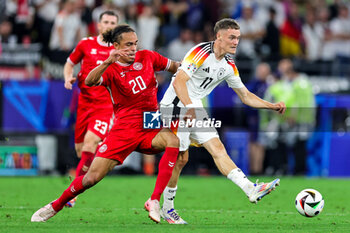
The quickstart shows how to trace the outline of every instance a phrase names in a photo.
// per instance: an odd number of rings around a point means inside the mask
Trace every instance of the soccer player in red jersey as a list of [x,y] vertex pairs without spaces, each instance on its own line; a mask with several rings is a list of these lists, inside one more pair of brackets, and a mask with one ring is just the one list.
[[[112,11],[105,11],[100,16],[98,26],[99,35],[95,37],[91,37],[83,38],[68,58],[64,67],[65,89],[72,90],[72,84],[76,82],[76,78],[73,75],[73,69],[76,64],[81,63],[81,69],[77,77],[80,90],[75,129],[75,148],[78,158],[81,158],[76,170],[76,176],[85,175],[92,162],[98,145],[106,136],[112,120],[113,111],[113,107],[110,96],[106,88],[102,87],[91,88],[84,83],[87,76],[92,69],[99,65],[108,58],[110,52],[114,47],[103,41],[102,33],[108,30],[113,29],[117,26],[118,20],[118,16]],[[75,198],[66,203],[66,207],[74,207],[76,199]]]
[[152,112],[154,118],[158,118],[157,86],[154,71],[167,70],[175,74],[179,63],[170,60],[153,51],[145,50],[137,51],[138,38],[134,30],[127,25],[122,25],[103,34],[104,41],[113,44],[116,49],[112,51],[109,57],[100,65],[91,71],[85,81],[88,86],[105,86],[110,93],[116,117],[113,127],[99,149],[86,175],[77,177],[58,199],[46,205],[33,214],[31,222],[43,222],[52,217],[64,207],[65,203],[96,184],[112,169],[117,165],[122,164],[126,157],[133,151],[152,154],[165,150],[159,164],[159,170],[154,191],[150,199],[145,203],[145,207],[149,212],[149,217],[156,222],[160,222],[160,208],[159,203],[160,197],[170,178],[179,152],[179,139],[168,129],[143,129],[143,115],[147,112]]

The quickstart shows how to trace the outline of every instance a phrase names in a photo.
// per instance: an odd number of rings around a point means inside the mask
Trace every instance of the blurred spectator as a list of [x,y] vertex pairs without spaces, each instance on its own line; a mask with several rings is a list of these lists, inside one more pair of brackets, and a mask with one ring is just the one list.
[[154,50],[155,46],[155,42],[159,32],[160,22],[159,18],[155,15],[151,6],[149,5],[145,5],[141,14],[138,18],[137,25],[139,37],[139,45],[141,49],[143,49]]
[[303,36],[305,40],[305,56],[307,60],[311,61],[315,61],[320,59],[321,57],[322,41],[323,37],[323,31],[322,26],[318,21],[317,23],[316,13],[314,9],[311,9],[306,12],[306,21],[302,28]]
[[204,5],[205,16],[205,20],[206,20],[214,24],[218,21],[221,15],[222,6],[221,4],[221,0],[202,0],[202,1]]
[[37,31],[38,41],[38,42],[42,43],[44,51],[44,53],[46,53],[48,48],[51,32],[55,18],[59,10],[59,4],[60,0],[34,0],[34,5],[36,10],[35,27]]
[[172,41],[168,46],[168,57],[176,61],[181,61],[187,52],[195,45],[192,39],[193,38],[193,34],[191,30],[187,28],[183,28],[180,33],[180,37]]
[[338,16],[339,8],[342,4],[343,0],[333,0],[331,4],[329,6],[330,18],[329,16],[330,20],[332,20]]
[[350,62],[350,21],[349,10],[346,5],[341,5],[338,9],[338,16],[330,22],[330,28],[332,33],[335,51],[336,58],[339,66],[336,73],[340,76],[345,76],[350,74],[348,66]]
[[210,40],[205,38],[204,35],[203,31],[198,30],[200,31],[195,31],[193,35],[193,40],[194,44],[198,44],[204,41],[210,41]]
[[[281,80],[270,86],[267,90],[268,99],[272,99],[276,101],[284,101],[287,107],[287,110],[284,117],[280,117],[275,115],[267,119],[265,118],[263,123],[266,134],[269,138],[267,157],[267,167],[266,172],[268,176],[274,173],[287,174],[289,168],[294,167],[291,174],[305,175],[306,169],[307,150],[306,143],[312,132],[314,127],[315,117],[315,101],[311,85],[306,75],[296,72],[290,59],[284,59],[279,62],[278,69],[281,76]],[[292,161],[288,157],[290,151],[293,155],[294,166],[287,162]]]
[[303,44],[302,31],[302,21],[299,15],[298,6],[295,2],[291,2],[289,6],[288,5],[287,17],[280,29],[281,37],[280,35],[281,55],[284,57],[290,57],[301,56],[303,47],[302,44]]
[[98,34],[98,33],[95,29],[95,23],[92,19],[92,12],[90,8],[86,5],[86,0],[76,0],[77,6],[77,10],[80,16],[81,16],[81,20],[82,24],[80,29],[81,31],[81,35],[85,35],[94,36]]
[[[264,148],[262,144],[258,141],[259,129],[259,125],[260,119],[258,110],[246,106],[246,116],[248,129],[250,133],[249,152],[249,156],[250,174],[257,175],[261,175],[263,172]],[[270,66],[266,63],[260,63],[256,68],[255,77],[252,81],[247,84],[247,88],[253,93],[259,97],[264,99],[265,94],[271,74]]]
[[272,61],[279,60],[280,58],[280,33],[278,27],[275,22],[276,11],[272,6],[269,10],[269,19],[266,25],[265,30],[266,32],[262,40],[262,44],[259,50],[261,55],[265,56],[268,60],[274,60]]
[[12,28],[13,30],[12,23],[9,21],[6,20],[0,23],[0,43],[10,43],[16,42],[17,39],[15,35],[12,34]]
[[80,16],[77,12],[76,4],[75,0],[64,0],[62,10],[58,14],[55,19],[50,38],[49,47],[52,51],[57,52],[51,57],[57,59],[56,61],[64,65],[67,55],[68,57],[70,50],[71,52],[78,41],[79,41],[82,36],[80,32],[81,23]]
[[31,7],[28,0],[8,0],[10,1],[6,1],[6,12],[2,12],[2,14],[6,15],[11,22],[13,26],[13,34],[17,36],[15,37],[17,38],[16,42],[21,43],[27,43],[27,44],[31,42],[30,33],[31,35],[32,28],[34,21],[34,11],[33,7]]
[[204,28],[204,25],[206,21],[206,18],[204,18],[205,11],[204,10],[204,4],[199,0],[188,0],[189,7],[186,14],[186,26],[190,28],[192,30],[199,30]]
[[138,18],[137,12],[137,8],[136,4],[128,4],[130,5],[126,6],[125,15],[125,22],[133,28],[138,32],[137,23],[137,16]]
[[102,13],[109,10],[113,11],[117,12],[116,13],[119,17],[119,22],[123,22],[125,21],[123,11],[120,11],[116,5],[115,5],[113,0],[103,0],[103,4],[97,7],[92,11],[92,15],[93,21],[97,24],[99,21],[99,17],[101,14]]
[[291,85],[292,94],[289,96],[292,98],[291,102],[291,114],[286,116],[287,117],[286,136],[287,145],[291,146],[294,155],[295,163],[293,174],[301,175],[305,175],[306,169],[307,148],[306,143],[314,128],[315,118],[315,101],[311,84],[305,74],[298,73],[294,70],[292,61],[288,59],[284,59],[279,64],[279,70],[284,81]]
[[264,31],[263,25],[259,24],[261,23],[257,21],[253,18],[253,8],[249,4],[245,4],[243,7],[242,12],[242,17],[237,20],[240,26],[241,37],[240,44],[237,50],[237,56],[253,59],[254,58],[256,54],[255,47],[257,40],[261,39],[265,32]]
[[334,48],[333,36],[330,27],[329,15],[329,11],[327,7],[322,7],[318,9],[318,16],[320,24],[322,27],[322,45],[320,53],[321,53],[320,58],[320,64],[321,74],[324,75],[331,75],[331,69],[332,63],[335,57],[335,52]]
[[6,1],[0,1],[0,12],[4,12],[0,15],[0,23],[1,23],[5,20],[7,16],[5,12],[6,12]]

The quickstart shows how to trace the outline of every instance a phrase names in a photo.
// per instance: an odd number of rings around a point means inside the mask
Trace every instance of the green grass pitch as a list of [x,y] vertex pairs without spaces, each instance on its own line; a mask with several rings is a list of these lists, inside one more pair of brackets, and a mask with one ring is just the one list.
[[[257,204],[251,204],[240,189],[224,177],[196,177],[188,176],[181,177],[176,200],[176,207],[181,215],[190,224],[186,225],[170,225],[162,220],[161,224],[156,224],[148,219],[147,212],[143,210],[143,205],[150,195],[154,187],[155,177],[133,176],[108,176],[94,187],[81,195],[75,207],[71,209],[65,208],[46,223],[30,223],[30,217],[39,208],[58,197],[70,183],[68,177],[0,178],[0,232],[143,232],[211,232],[255,232],[350,232],[350,210],[349,203],[350,183],[348,179],[316,179],[285,177],[281,177],[281,186]],[[305,188],[313,188],[321,192],[325,200],[325,208],[319,216],[312,218],[303,217],[296,211],[294,203],[297,193]],[[260,177],[260,181],[270,181],[272,178]]]

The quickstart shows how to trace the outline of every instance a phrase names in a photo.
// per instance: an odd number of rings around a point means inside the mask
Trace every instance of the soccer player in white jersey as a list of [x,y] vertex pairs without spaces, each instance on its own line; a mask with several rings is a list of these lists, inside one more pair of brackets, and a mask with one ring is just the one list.
[[[161,102],[161,109],[174,113],[185,112],[186,120],[192,120],[200,117],[198,113],[204,111],[201,99],[206,96],[221,82],[225,80],[228,84],[237,94],[243,103],[254,108],[261,108],[274,110],[281,114],[285,112],[286,107],[283,102],[275,103],[271,103],[261,99],[247,90],[241,80],[236,66],[229,54],[235,54],[240,37],[240,28],[235,20],[226,18],[217,22],[214,28],[214,32],[216,36],[216,41],[200,43],[190,50],[185,56],[180,67],[174,77]],[[215,129],[199,132],[201,130],[182,130],[178,129],[172,129],[180,139],[180,153],[171,178],[166,189],[164,191],[164,201],[161,212],[162,217],[169,223],[176,224],[187,224],[177,213],[174,208],[174,200],[177,188],[178,179],[182,169],[188,161],[188,149],[192,139],[203,145],[212,156],[216,165],[221,173],[241,188],[248,197],[250,202],[255,203],[274,189],[276,185],[279,185],[279,179],[276,179],[269,183],[252,183],[230,158]]]

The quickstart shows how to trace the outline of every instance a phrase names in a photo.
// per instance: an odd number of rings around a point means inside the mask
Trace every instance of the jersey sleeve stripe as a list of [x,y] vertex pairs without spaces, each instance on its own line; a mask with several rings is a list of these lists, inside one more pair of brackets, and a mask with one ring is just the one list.
[[210,50],[210,47],[208,46],[203,47],[196,55],[195,55],[193,59],[196,61],[198,61],[199,58],[208,51]]
[[169,71],[167,70],[169,69],[171,64],[171,60],[169,59],[168,58],[167,64],[165,68],[165,71]]
[[109,86],[106,87],[108,91],[110,94],[111,100],[113,105],[114,103],[115,105],[115,102],[113,98],[112,92]]
[[239,76],[239,73],[237,68],[232,58],[231,58],[227,56],[225,56],[225,58],[228,64],[232,67],[234,72],[234,76]]
[[101,86],[101,85],[103,82],[103,77],[101,75],[99,83],[95,86]]
[[210,45],[206,44],[204,45],[196,47],[198,48],[193,49],[191,53],[184,59],[186,63],[193,63],[197,65],[198,67],[202,65],[205,60],[210,54]]
[[74,66],[75,65],[76,65],[68,56],[67,61],[67,62]]
[[237,67],[235,66],[236,65],[230,62],[229,63],[232,67],[234,72],[234,76],[239,76],[239,73]]

